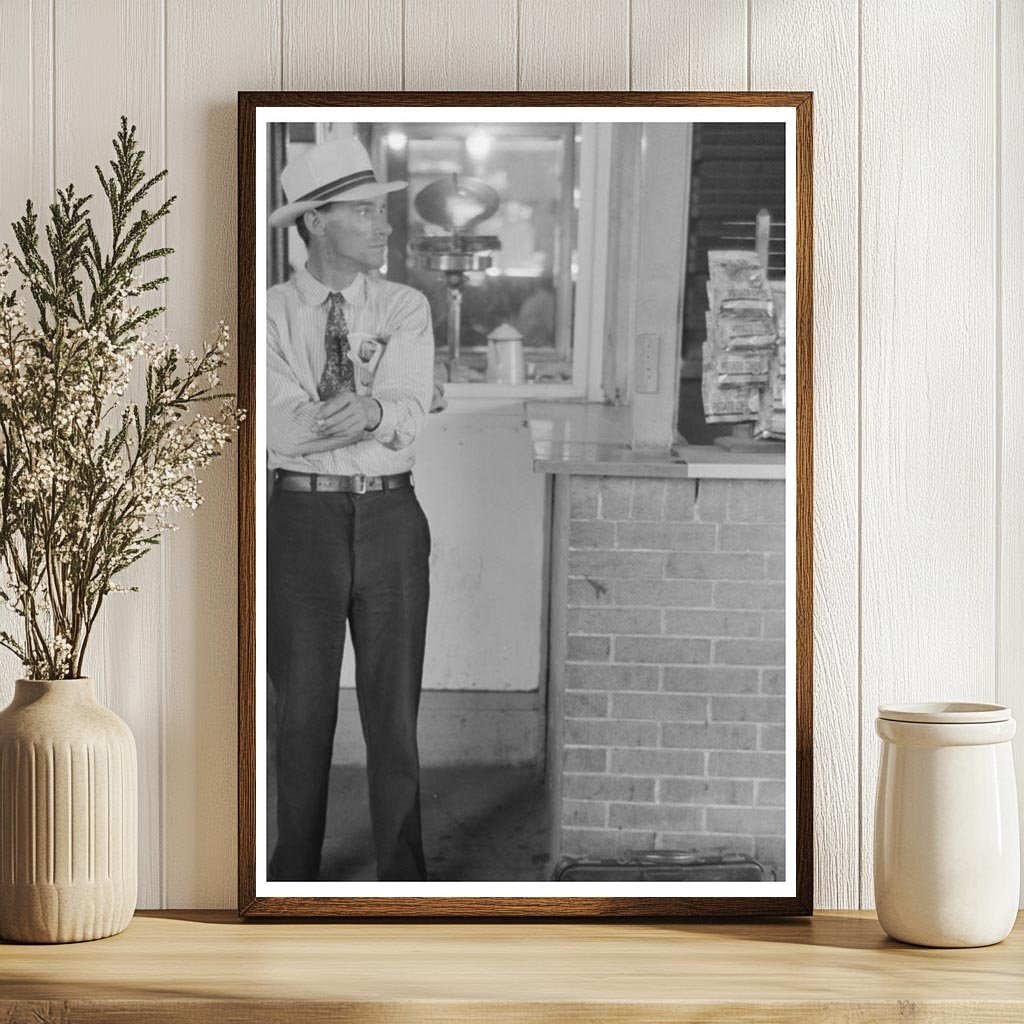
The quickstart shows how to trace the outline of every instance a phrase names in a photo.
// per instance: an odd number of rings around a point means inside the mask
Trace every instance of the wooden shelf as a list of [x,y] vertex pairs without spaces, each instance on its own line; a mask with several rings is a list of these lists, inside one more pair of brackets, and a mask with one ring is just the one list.
[[547,1021],[581,1024],[604,1021],[858,1022],[927,1020],[929,1024],[1007,1022],[1024,1020],[1024,918],[1007,942],[982,949],[933,951],[888,941],[869,913],[825,912],[810,918],[744,922],[522,923],[456,922],[239,922],[232,912],[141,912],[124,934],[106,940],[67,946],[0,945],[0,1020],[7,1024],[27,1022],[237,1022],[250,1021],[381,1022],[492,1021],[512,1024]]

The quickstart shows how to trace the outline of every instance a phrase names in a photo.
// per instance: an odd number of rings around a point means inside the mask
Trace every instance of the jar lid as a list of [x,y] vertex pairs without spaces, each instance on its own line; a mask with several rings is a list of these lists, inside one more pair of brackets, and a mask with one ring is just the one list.
[[878,706],[878,717],[884,720],[932,724],[978,724],[1007,721],[1011,719],[1011,712],[1008,706],[990,703],[956,702],[924,702]]

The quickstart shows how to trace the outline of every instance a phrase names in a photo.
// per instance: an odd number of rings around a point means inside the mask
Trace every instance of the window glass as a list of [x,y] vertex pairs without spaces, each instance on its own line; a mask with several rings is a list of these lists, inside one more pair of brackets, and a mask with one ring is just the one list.
[[[425,293],[431,303],[439,363],[448,367],[451,379],[476,381],[488,379],[488,335],[500,328],[508,336],[521,335],[526,380],[563,382],[571,380],[572,363],[571,340],[576,260],[575,243],[578,214],[577,151],[579,142],[577,126],[570,124],[427,124],[393,123],[369,126],[369,143],[375,166],[385,168],[388,179],[409,180],[409,190],[388,197],[392,234],[387,277],[413,285]],[[442,254],[451,229],[429,221],[417,207],[416,197],[432,183],[453,175],[472,192],[477,181],[495,194],[498,204],[492,215],[470,227],[468,249],[490,238],[497,245],[484,251],[487,268],[449,276],[437,268],[439,261],[420,254],[426,247]],[[459,366],[451,368],[452,330],[457,319]],[[461,312],[454,315],[451,284],[461,294]],[[461,249],[457,235],[450,248]]]

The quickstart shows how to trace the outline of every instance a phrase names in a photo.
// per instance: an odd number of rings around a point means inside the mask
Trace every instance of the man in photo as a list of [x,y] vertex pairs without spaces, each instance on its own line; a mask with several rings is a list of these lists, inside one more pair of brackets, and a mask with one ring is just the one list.
[[305,267],[267,293],[266,399],[268,464],[275,477],[268,513],[268,665],[276,696],[277,843],[269,867],[270,881],[316,880],[320,868],[346,625],[351,629],[358,705],[366,746],[370,805],[379,881],[426,880],[421,831],[417,729],[429,592],[430,530],[412,485],[413,445],[429,409],[433,390],[434,343],[428,301],[419,291],[379,277],[390,233],[384,196],[407,183],[377,181],[365,148],[353,137],[312,146],[282,170],[281,184],[288,202],[270,215],[270,228],[296,226],[309,254]]

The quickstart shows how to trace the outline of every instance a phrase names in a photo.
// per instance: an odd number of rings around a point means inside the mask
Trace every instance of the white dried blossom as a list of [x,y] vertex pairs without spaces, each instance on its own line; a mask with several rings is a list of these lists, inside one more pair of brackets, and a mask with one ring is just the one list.
[[[139,297],[147,291],[146,264],[167,254],[164,249],[146,250],[143,239],[173,200],[148,213],[136,204],[161,177],[146,178],[134,130],[122,118],[111,178],[99,173],[110,211],[112,234],[94,230],[86,202],[70,187],[57,193],[45,231],[40,231],[32,204],[13,226],[22,255],[0,246],[0,597],[21,620],[21,639],[0,630],[0,643],[20,656],[32,678],[80,675],[89,632],[105,594],[125,592],[115,577],[150,549],[162,531],[177,529],[175,514],[201,505],[199,472],[222,451],[243,418],[230,398],[211,410],[228,356],[229,330],[221,321],[212,339],[182,355],[179,346],[146,327],[161,310],[143,310]],[[108,251],[93,247],[90,241],[102,236],[114,239]]]
[[[220,384],[219,370],[228,362],[228,328],[221,322],[212,341],[182,357],[179,346],[139,329],[125,337],[117,329],[139,315],[128,300],[139,288],[121,289],[112,300],[107,326],[63,324],[59,338],[31,323],[13,278],[15,263],[11,251],[3,246],[0,259],[0,482],[9,481],[0,538],[3,567],[0,598],[26,619],[25,666],[35,676],[77,670],[83,650],[83,626],[105,595],[130,590],[111,579],[149,549],[147,538],[178,527],[173,514],[197,509],[202,502],[198,472],[224,451],[243,416],[229,397],[212,412],[195,410]],[[76,588],[90,595],[87,607],[68,619]],[[147,396],[143,381],[148,368],[152,385]]]

